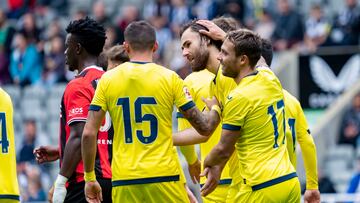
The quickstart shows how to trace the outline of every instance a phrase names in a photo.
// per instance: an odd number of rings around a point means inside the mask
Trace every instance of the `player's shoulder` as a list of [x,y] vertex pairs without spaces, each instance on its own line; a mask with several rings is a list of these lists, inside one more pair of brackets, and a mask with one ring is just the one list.
[[202,83],[200,82],[208,83],[212,81],[215,76],[215,75],[206,69],[203,70],[195,72],[193,72],[187,76],[184,80],[185,82],[196,83]]
[[284,88],[283,90],[284,98],[287,103],[292,103],[290,104],[300,106],[300,103],[298,99],[286,90]]
[[0,98],[2,98],[2,100],[9,102],[10,101],[11,103],[11,99],[10,96],[5,90],[0,87]]

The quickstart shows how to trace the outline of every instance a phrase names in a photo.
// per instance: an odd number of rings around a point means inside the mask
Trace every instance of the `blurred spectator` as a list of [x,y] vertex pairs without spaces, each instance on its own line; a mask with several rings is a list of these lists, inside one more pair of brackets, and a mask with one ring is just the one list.
[[61,36],[65,42],[65,35],[64,30],[61,26],[60,21],[59,19],[54,19],[48,26],[46,30],[44,30],[43,36],[44,40],[50,40],[54,37]]
[[48,182],[47,177],[48,179],[47,174],[41,173],[42,172],[38,166],[28,163],[21,163],[23,164],[18,164],[18,176],[20,189],[21,197],[21,201],[29,202],[32,201],[45,201],[46,199],[46,195],[42,186],[42,182]]
[[61,15],[66,15],[68,10],[68,0],[55,0],[57,1],[51,0],[37,0],[37,4],[39,4],[43,6],[54,8],[56,8],[57,13]]
[[78,10],[74,13],[74,14],[72,18],[72,20],[77,20],[85,18],[87,15],[87,11],[80,9]]
[[40,81],[41,76],[42,66],[41,57],[36,48],[34,44],[28,42],[28,38],[26,33],[22,32],[18,32],[15,37],[15,48],[11,54],[10,63],[10,72],[12,79],[16,85],[24,86],[30,84],[35,84]]
[[254,31],[259,34],[262,38],[270,40],[273,34],[275,28],[275,24],[273,21],[271,14],[265,9],[263,9],[263,10],[260,16],[259,15],[259,20],[255,26]]
[[9,53],[11,48],[11,44],[13,37],[15,33],[15,30],[9,22],[6,16],[6,14],[4,10],[0,9],[0,50],[4,51],[7,53]]
[[287,49],[292,48],[302,41],[303,37],[303,25],[301,19],[301,17],[295,10],[290,7],[288,0],[278,0],[278,9],[279,15],[275,22],[275,29],[272,37],[273,39],[273,45],[275,50],[283,51]]
[[20,29],[20,31],[26,34],[28,40],[28,44],[29,43],[37,44],[40,40],[40,35],[41,31],[37,26],[37,25],[34,14],[30,13],[26,13],[22,18],[22,23],[23,23]]
[[9,72],[9,61],[11,44],[15,31],[15,29],[8,23],[5,12],[4,11],[0,9],[0,84],[6,84],[11,82],[11,78]]
[[120,18],[117,22],[117,32],[118,42],[123,43],[124,39],[124,34],[125,29],[128,25],[129,24],[134,21],[139,20],[139,14],[138,9],[134,6],[128,5],[130,6],[125,6],[121,9],[122,11],[122,16],[120,16]]
[[320,6],[318,5],[314,5],[311,9],[310,13],[310,17],[308,19],[305,24],[305,35],[304,40],[306,48],[311,52],[315,52],[318,46],[321,46],[326,40],[328,36],[330,29],[330,25],[323,15],[323,13]]
[[117,34],[116,28],[112,26],[108,26],[106,29],[106,37],[107,37],[105,42],[104,49],[105,50],[106,50],[115,45],[116,44],[118,39]]
[[9,9],[8,17],[10,18],[14,18],[18,19],[20,17],[25,13],[29,11],[30,9],[34,8],[36,1],[37,0],[7,0]]
[[169,1],[167,0],[152,0],[154,1],[149,1],[145,6],[144,4],[143,18],[146,20],[151,21],[153,17],[165,17],[167,22],[169,15],[170,17],[170,8]]
[[355,148],[356,148],[359,141],[359,137],[360,133],[359,129],[360,123],[360,93],[358,93],[353,99],[351,108],[346,112],[345,113],[343,117],[340,129],[340,136],[338,142],[340,144],[347,144],[351,145]]
[[65,64],[64,45],[64,41],[62,37],[60,36],[56,36],[51,39],[51,42],[50,49],[46,54],[45,52],[44,65],[44,70],[42,74],[41,84],[45,86],[46,87],[50,87],[59,82],[64,82],[66,81],[65,76]]
[[[159,58],[157,57],[163,58],[163,53],[165,52],[165,48],[166,44],[172,40],[172,35],[171,31],[166,25],[167,22],[165,17],[158,16],[160,17],[153,17],[151,21],[149,22],[154,26],[156,33],[156,37],[159,47],[158,46],[158,50],[155,54],[157,55],[153,58]],[[158,60],[157,60],[158,62],[160,61]]]
[[194,7],[195,13],[194,13],[197,18],[200,19],[212,19],[218,16],[219,12],[218,10],[219,6],[216,0],[201,0],[197,2]]
[[110,18],[107,16],[104,3],[102,0],[99,0],[94,3],[92,11],[93,11],[93,15],[95,20],[99,23],[106,27],[110,25],[111,23]]
[[179,35],[180,27],[182,25],[188,21],[193,18],[190,6],[184,1],[186,0],[171,0],[171,8],[169,20],[170,26],[173,32],[176,37]]
[[336,193],[336,191],[333,183],[330,178],[326,175],[319,171],[318,174],[319,182],[318,180],[319,189],[320,193]]
[[234,18],[238,20],[241,24],[244,24],[245,12],[245,2],[242,0],[225,0],[224,3],[223,8],[224,6],[222,13],[229,16]]
[[357,0],[346,0],[346,9],[339,14],[335,20],[331,34],[331,44],[336,45],[358,45],[359,43],[360,27],[360,9],[357,5]]
[[349,183],[348,190],[347,188],[347,193],[355,193],[359,190],[358,189],[360,182],[360,156],[357,156],[356,165],[356,169],[355,173],[352,177]]
[[33,152],[35,146],[35,142],[37,138],[37,133],[36,124],[35,120],[29,119],[30,120],[25,120],[24,125],[24,135],[22,144],[19,155],[19,162],[33,162],[35,159]]

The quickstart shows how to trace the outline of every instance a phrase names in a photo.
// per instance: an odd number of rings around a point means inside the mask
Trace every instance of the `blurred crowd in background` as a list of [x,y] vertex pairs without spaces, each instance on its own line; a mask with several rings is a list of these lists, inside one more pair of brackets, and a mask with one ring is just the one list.
[[[168,0],[129,1],[137,4],[127,4],[127,1],[106,0],[102,1],[92,0],[81,1],[71,0],[6,0],[0,2],[0,85],[14,85],[22,88],[26,86],[40,86],[50,89],[56,84],[65,83],[73,78],[74,74],[66,69],[64,54],[65,47],[64,43],[66,35],[65,28],[70,21],[88,16],[92,17],[106,27],[107,37],[105,50],[117,44],[122,44],[124,39],[123,31],[130,22],[143,19],[149,21],[156,29],[159,48],[154,59],[159,63],[175,71],[183,78],[190,73],[191,69],[182,56],[179,38],[180,26],[191,19],[212,19],[219,16],[229,16],[235,18],[241,26],[255,31],[263,37],[272,41],[275,51],[295,50],[300,53],[312,53],[317,51],[319,47],[334,46],[359,46],[360,20],[360,8],[357,0],[344,0],[344,8],[329,8],[327,0],[313,1],[309,10],[300,9],[303,1],[273,0]],[[32,153],[35,146],[51,143],[48,136],[43,135],[34,119],[24,119],[21,138],[17,143],[18,171],[22,201],[46,201],[47,190],[52,183],[50,165],[35,165]],[[344,120],[341,132],[340,143],[349,143],[355,147],[358,143],[360,120],[359,112],[360,100],[360,95],[354,99],[354,107]]]
[[104,1],[88,0],[84,1],[62,0],[8,0],[0,5],[0,84],[6,84],[10,83],[22,86],[29,85],[37,85],[50,86],[56,83],[69,81],[73,77],[72,73],[67,72],[64,61],[64,30],[69,21],[90,16],[104,25],[107,31],[107,39],[105,49],[123,42],[123,31],[130,21],[144,19],[148,21],[156,28],[160,48],[156,55],[156,61],[184,76],[190,71],[185,61],[181,56],[179,41],[179,31],[182,24],[192,19],[212,19],[218,16],[230,16],[235,18],[241,26],[254,30],[263,37],[272,40],[276,52],[290,49],[307,53],[316,51],[319,46],[359,45],[360,19],[360,10],[357,0],[345,0],[345,8],[334,11],[328,9],[326,0],[314,2],[307,12],[300,12],[299,5],[302,1],[274,0],[254,0],[250,1],[240,0],[160,0],[144,1],[141,7],[122,3],[120,7],[118,1]]

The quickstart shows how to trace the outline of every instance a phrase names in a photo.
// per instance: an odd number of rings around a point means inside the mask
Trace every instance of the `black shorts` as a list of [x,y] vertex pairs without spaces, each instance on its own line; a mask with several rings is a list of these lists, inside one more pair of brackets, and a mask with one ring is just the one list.
[[[67,194],[65,198],[64,203],[87,203],[84,192],[85,182],[83,181],[84,182],[75,183],[68,186],[67,190]],[[99,183],[102,189],[102,191],[103,203],[112,203],[112,198],[111,194],[112,184],[111,179],[104,179],[96,178]]]

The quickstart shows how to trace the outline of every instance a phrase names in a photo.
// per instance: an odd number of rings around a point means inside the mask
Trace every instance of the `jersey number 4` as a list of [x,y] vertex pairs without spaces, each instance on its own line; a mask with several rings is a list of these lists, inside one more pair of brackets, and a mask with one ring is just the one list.
[[[273,123],[274,131],[275,142],[273,146],[273,148],[278,148],[279,146],[277,141],[279,136],[278,123],[278,121],[276,115],[276,111],[282,111],[283,117],[283,125],[284,135],[283,144],[285,140],[285,117],[284,102],[285,101],[281,100],[277,102],[276,105],[272,105],[268,107],[268,113],[271,117],[272,123]],[[274,106],[276,106],[276,110],[275,112]]]
[[2,147],[2,153],[8,153],[9,142],[7,138],[7,134],[6,121],[6,117],[4,112],[0,112],[0,125],[1,135],[1,139],[0,143]]
[[[135,122],[137,123],[141,123],[145,121],[149,121],[150,123],[150,135],[146,136],[145,137],[142,130],[136,130],[136,134],[138,139],[141,143],[148,144],[154,142],[157,137],[158,133],[158,121],[154,114],[142,114],[142,106],[145,105],[155,105],[157,104],[155,98],[151,97],[140,97],[136,99],[134,104],[135,108]],[[125,132],[125,143],[133,143],[132,129],[131,122],[130,105],[130,101],[128,97],[124,98],[119,98],[117,102],[117,105],[122,106]]]

